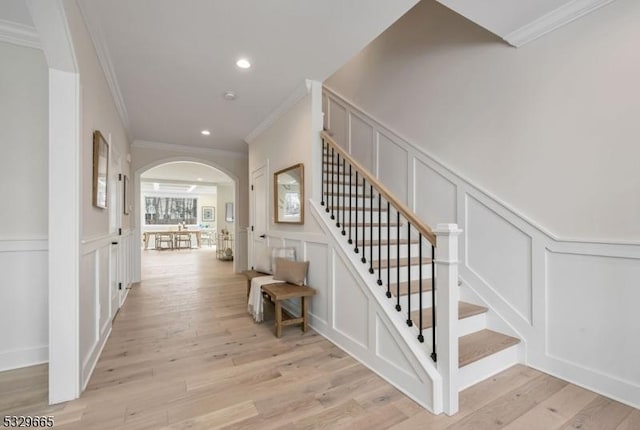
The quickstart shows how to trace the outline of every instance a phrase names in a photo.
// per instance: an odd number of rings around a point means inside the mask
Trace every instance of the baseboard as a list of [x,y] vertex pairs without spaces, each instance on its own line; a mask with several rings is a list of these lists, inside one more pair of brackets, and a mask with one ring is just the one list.
[[0,353],[0,371],[10,370],[47,363],[49,358],[48,353],[48,346],[41,346],[43,347],[30,348]]

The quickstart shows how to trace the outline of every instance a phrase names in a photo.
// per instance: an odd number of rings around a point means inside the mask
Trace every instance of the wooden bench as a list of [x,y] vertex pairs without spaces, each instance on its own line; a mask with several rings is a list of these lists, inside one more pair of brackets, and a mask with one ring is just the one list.
[[[262,291],[268,295],[275,305],[275,334],[277,338],[281,337],[282,327],[295,324],[302,324],[301,328],[303,332],[307,332],[308,328],[308,311],[309,301],[306,299],[316,294],[316,292],[313,288],[286,283],[279,284],[270,284],[262,286]],[[288,318],[283,320],[283,312],[281,304],[283,300],[293,299],[294,298],[301,298],[301,317],[294,317],[285,312]]]
[[[305,286],[301,286],[288,283],[279,283],[275,284],[270,284],[262,286],[262,292],[274,303],[275,309],[275,334],[277,338],[281,337],[282,331],[282,327],[295,324],[301,324],[301,328],[303,332],[308,332],[308,312],[309,302],[307,298],[316,294],[315,289]],[[296,298],[300,298],[301,302],[301,317],[295,317],[282,309],[282,301]],[[242,272],[247,278],[247,297],[250,295],[251,281],[254,277],[269,276],[268,274],[253,270],[247,270]]]
[[251,282],[253,278],[257,277],[266,276],[270,276],[270,274],[253,270],[246,270],[241,273],[247,278],[247,298],[249,297],[251,286]]

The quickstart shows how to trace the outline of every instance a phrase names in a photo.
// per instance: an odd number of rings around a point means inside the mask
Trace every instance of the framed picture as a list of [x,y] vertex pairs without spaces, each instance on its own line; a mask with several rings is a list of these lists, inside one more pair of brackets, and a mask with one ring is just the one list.
[[99,208],[107,208],[107,195],[109,146],[106,140],[99,130],[95,130],[93,136],[93,205]]
[[125,173],[123,176],[123,211],[124,215],[129,215],[131,207],[130,200],[129,179],[128,177]]
[[205,222],[214,222],[215,220],[215,207],[204,207],[203,205],[202,210],[202,221]]

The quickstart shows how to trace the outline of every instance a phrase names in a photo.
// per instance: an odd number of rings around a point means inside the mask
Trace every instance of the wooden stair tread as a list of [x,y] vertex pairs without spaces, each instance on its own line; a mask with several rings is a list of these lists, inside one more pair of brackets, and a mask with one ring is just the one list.
[[[432,279],[423,279],[422,288],[423,292],[430,292],[432,289]],[[404,296],[408,295],[409,287],[409,282],[402,282],[398,285],[400,285],[400,296]],[[391,292],[394,297],[397,297],[398,293],[397,283],[392,283],[390,289]],[[412,287],[411,289],[412,293],[417,293],[418,288],[417,281],[412,281]]]
[[487,329],[482,330],[459,338],[459,367],[463,367],[488,356],[496,353],[519,343],[519,339],[500,333]]
[[[398,266],[403,267],[417,265],[421,263],[419,257],[412,257],[410,260],[406,258],[402,258],[399,260],[395,259],[378,261],[377,260],[373,262],[373,269],[382,269],[398,267]],[[422,264],[431,264],[431,258],[422,257]]]
[[[458,319],[460,320],[487,312],[487,308],[482,306],[460,301],[458,304]],[[422,310],[422,319],[423,317],[422,328],[427,329],[432,327],[432,308],[426,308]],[[420,310],[412,312],[411,317],[416,324],[419,320]]]

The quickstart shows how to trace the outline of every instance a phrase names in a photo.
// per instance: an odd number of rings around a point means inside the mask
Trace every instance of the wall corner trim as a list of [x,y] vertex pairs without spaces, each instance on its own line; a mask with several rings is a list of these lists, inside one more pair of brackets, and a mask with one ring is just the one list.
[[0,20],[0,41],[10,43],[15,45],[38,49],[42,49],[39,35],[35,27],[26,25],[4,20]]
[[520,47],[548,33],[573,21],[595,10],[612,2],[614,0],[574,0],[561,6],[549,13],[507,34],[503,38],[506,42],[515,47]]
[[300,100],[311,92],[313,80],[305,79],[301,84],[297,86],[293,92],[275,109],[266,117],[264,121],[257,126],[253,131],[246,136],[244,140],[247,144],[251,144],[256,138],[273,125],[276,121],[293,107]]

